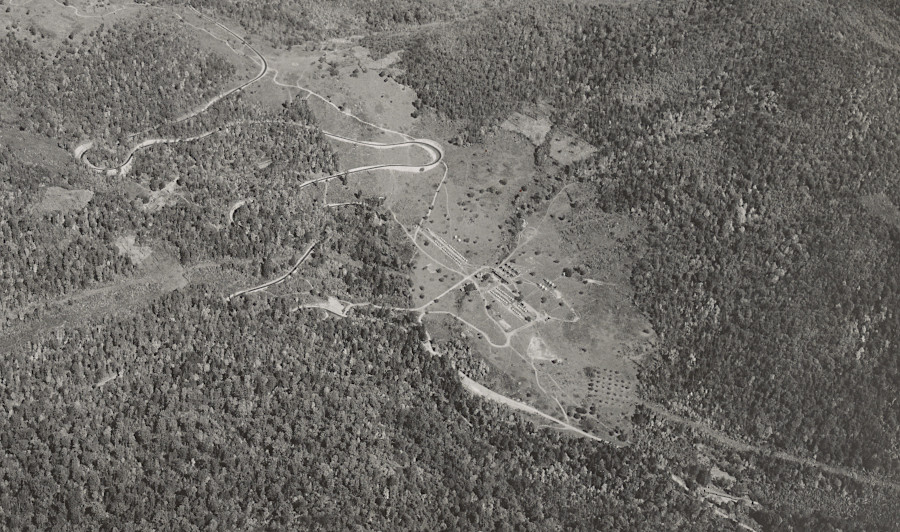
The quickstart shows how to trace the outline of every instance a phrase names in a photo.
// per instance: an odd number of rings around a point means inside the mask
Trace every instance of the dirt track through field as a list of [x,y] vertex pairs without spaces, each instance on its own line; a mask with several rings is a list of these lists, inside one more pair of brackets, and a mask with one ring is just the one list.
[[541,417],[551,421],[562,428],[593,440],[611,444],[611,442],[606,441],[575,427],[568,423],[553,417],[531,406],[520,402],[493,391],[473,380],[461,372],[458,372],[463,387],[474,394],[504,405],[516,410]]

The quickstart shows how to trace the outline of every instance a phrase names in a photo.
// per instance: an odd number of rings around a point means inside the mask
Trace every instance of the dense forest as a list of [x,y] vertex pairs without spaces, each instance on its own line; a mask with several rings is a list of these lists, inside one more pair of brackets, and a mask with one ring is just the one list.
[[172,16],[145,13],[136,18],[63,39],[52,53],[37,47],[13,30],[3,36],[0,45],[0,69],[6,77],[5,83],[0,83],[0,99],[18,112],[13,116],[20,128],[49,136],[67,145],[93,139],[101,147],[120,150],[131,145],[128,135],[175,118],[192,104],[214,95],[234,73],[235,67],[223,58],[203,48],[195,36]]
[[1,417],[0,522],[8,529],[40,530],[73,524],[77,529],[133,528],[390,529],[626,529],[631,530],[720,529],[710,511],[659,475],[652,475],[653,460],[633,452],[542,432],[463,391],[446,359],[432,356],[419,346],[424,332],[415,322],[375,314],[347,320],[321,319],[310,313],[292,313],[282,304],[249,299],[227,304],[204,285],[171,294],[130,315],[106,318],[101,325],[50,333],[0,360],[4,377],[0,400],[8,414]]
[[[0,255],[0,310],[9,311],[26,303],[43,300],[122,278],[132,272],[135,266],[113,246],[116,238],[129,233],[140,243],[170,249],[183,265],[226,258],[249,259],[270,275],[273,259],[285,262],[323,227],[321,206],[306,195],[298,195],[290,187],[314,174],[334,172],[337,167],[336,157],[316,128],[304,101],[297,100],[271,112],[244,104],[239,96],[216,116],[239,123],[206,140],[143,150],[131,170],[133,185],[123,186],[116,182],[100,181],[72,158],[61,166],[32,161],[6,145],[0,152],[0,167],[9,178],[3,185],[4,217],[0,221],[3,251]],[[36,212],[33,206],[41,197],[39,185],[48,174],[54,176],[49,184],[70,189],[89,186],[96,189],[89,203],[79,210]],[[226,223],[227,203],[248,195],[257,199]],[[176,183],[178,192],[154,209],[150,203],[165,183]],[[189,131],[193,125],[216,129],[218,122],[208,120],[202,124],[186,123],[180,131]]]
[[550,104],[555,110],[553,120],[599,147],[598,155],[569,169],[569,173],[596,185],[596,201],[608,212],[633,213],[648,222],[641,259],[636,262],[632,278],[639,306],[651,319],[664,344],[641,377],[652,400],[685,407],[741,436],[836,463],[898,474],[900,359],[897,355],[900,294],[900,222],[887,205],[900,205],[898,79],[898,21],[893,3],[816,2],[814,7],[773,0],[761,3],[686,1],[621,8],[542,3],[407,36],[376,36],[367,43],[382,52],[404,48],[401,81],[415,87],[423,104],[458,122],[475,141],[522,102]]
[[[412,248],[379,202],[326,209],[319,187],[296,188],[311,177],[338,172],[341,163],[300,98],[268,108],[237,92],[187,121],[172,120],[237,81],[234,65],[203,47],[175,18],[142,12],[109,26],[53,39],[16,27],[0,41],[0,372],[0,528],[12,530],[299,530],[738,530],[724,509],[767,530],[895,530],[895,492],[762,454],[736,451],[637,409],[635,445],[621,449],[536,426],[518,414],[464,391],[457,370],[478,378],[486,366],[458,336],[425,349],[428,334],[413,314],[358,307],[341,320],[320,310],[297,309],[299,298],[328,296],[408,307]],[[382,52],[405,48],[402,81],[418,90],[419,104],[451,118],[470,142],[479,139],[520,102],[551,103],[555,122],[599,147],[595,158],[555,170],[539,147],[541,179],[515,198],[519,213],[535,211],[565,183],[578,179],[593,186],[595,196],[582,198],[610,212],[635,214],[646,221],[632,278],[640,307],[650,316],[663,344],[641,375],[651,401],[689,410],[746,439],[882,474],[897,474],[898,302],[899,222],[884,205],[900,205],[897,182],[897,53],[837,21],[856,12],[836,2],[814,12],[780,3],[679,2],[630,8],[544,2],[494,10],[496,3],[382,2],[242,2],[204,0],[196,3],[284,46],[352,30],[380,32],[367,43]],[[104,313],[89,308],[58,323],[42,324],[42,308],[143,276],[141,263],[120,249],[121,237],[184,268],[210,268],[173,292],[146,291]],[[93,139],[96,163],[118,161],[137,135],[209,137],[142,149],[127,173],[94,173],[70,154],[74,145]],[[312,241],[321,242],[297,279],[265,294],[224,299],[236,282],[245,287],[283,272]],[[737,479],[731,491],[756,503],[709,505],[697,494],[713,482],[708,462],[697,461],[700,448]],[[859,8],[882,37],[894,35],[896,7]]]
[[[24,161],[8,146],[0,145],[0,174],[5,178],[0,184],[0,209],[4,213],[0,220],[0,317],[37,297],[51,297],[115,278],[119,274],[127,274],[133,266],[110,245],[117,227],[115,220],[108,216],[97,216],[94,210],[63,214],[50,212],[42,214],[34,213],[30,207],[40,194],[39,185],[51,170],[40,164]],[[78,183],[81,170],[73,162],[61,174],[57,174],[54,184],[71,186]],[[92,207],[103,208],[104,199],[96,198]]]
[[503,0],[470,0],[460,3],[444,2],[437,0],[383,0],[376,2],[364,0],[347,0],[340,2],[316,2],[309,0],[203,0],[188,2],[181,0],[154,0],[152,4],[177,6],[188,4],[208,12],[236,21],[252,34],[265,37],[275,45],[288,47],[332,37],[355,35],[371,32],[401,31],[405,28],[414,28],[422,24],[441,23],[479,15],[489,8],[504,4]]

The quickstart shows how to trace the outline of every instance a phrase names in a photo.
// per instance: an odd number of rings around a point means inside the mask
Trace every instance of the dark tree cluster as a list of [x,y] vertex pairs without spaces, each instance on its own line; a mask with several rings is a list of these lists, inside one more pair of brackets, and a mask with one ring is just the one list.
[[615,530],[720,529],[721,523],[700,503],[651,470],[649,461],[634,452],[546,433],[463,391],[447,359],[430,355],[421,348],[422,330],[412,319],[387,321],[378,313],[346,320],[316,319],[313,314],[290,313],[287,306],[250,298],[228,304],[199,286],[186,292],[175,292],[130,315],[108,317],[98,326],[64,329],[37,339],[0,360],[5,385],[0,390],[0,401],[6,412],[0,419],[0,521],[6,529],[40,530],[63,526],[79,530],[157,528],[249,529],[494,529],[506,527],[539,530],[562,528]]
[[15,314],[23,305],[64,294],[118,278],[132,272],[131,262],[120,255],[112,243],[119,228],[115,215],[103,210],[109,207],[114,213],[115,207],[106,204],[109,197],[103,193],[95,196],[87,207],[78,211],[38,213],[33,207],[40,199],[40,186],[53,173],[55,183],[67,186],[80,181],[82,169],[72,166],[60,169],[24,161],[7,147],[0,147],[0,271],[0,312]]
[[435,22],[447,21],[478,14],[480,7],[499,3],[494,0],[479,0],[458,5],[437,0],[383,0],[376,2],[365,0],[351,0],[338,3],[325,3],[308,0],[203,0],[192,2],[181,0],[158,0],[158,4],[181,5],[187,3],[202,10],[237,21],[252,34],[263,36],[277,45],[288,47],[331,37],[352,35],[364,32],[385,31]]
[[[304,101],[298,99],[287,103],[278,111],[265,111],[247,102],[238,94],[218,102],[206,113],[184,122],[159,128],[158,134],[186,138],[212,131],[212,135],[196,141],[157,146],[139,152],[129,176],[149,188],[149,192],[133,196],[135,208],[145,220],[134,225],[140,238],[149,241],[165,241],[174,245],[183,263],[228,257],[253,259],[260,263],[267,258],[283,255],[285,259],[306,245],[326,225],[320,199],[321,190],[315,187],[299,190],[298,185],[314,177],[337,173],[337,157],[316,126]],[[173,181],[179,192],[173,203],[157,210],[145,208],[157,191]],[[228,217],[229,204],[241,199],[252,200]]]
[[[367,215],[364,209],[341,209],[332,212],[329,218],[327,232],[336,237],[329,239],[328,248],[341,260],[337,275],[343,284],[347,295],[357,299],[401,306],[410,304],[410,295],[408,279],[408,267],[413,255],[412,246],[396,225],[381,222],[373,223],[378,214],[378,210],[373,210]],[[389,214],[381,212],[381,216],[387,218]]]

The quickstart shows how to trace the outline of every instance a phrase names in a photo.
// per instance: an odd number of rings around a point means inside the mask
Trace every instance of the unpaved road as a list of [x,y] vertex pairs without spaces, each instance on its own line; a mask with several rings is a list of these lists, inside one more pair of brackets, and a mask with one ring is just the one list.
[[[323,136],[342,142],[381,149],[390,149],[402,147],[417,147],[422,149],[432,157],[431,161],[420,165],[390,164],[370,165],[345,170],[338,173],[313,179],[301,184],[299,188],[303,188],[312,184],[359,172],[378,170],[390,170],[402,172],[419,173],[429,171],[440,165],[443,159],[443,149],[435,142],[428,139],[419,139],[396,143],[382,143],[355,140],[322,131]],[[126,155],[125,161],[115,166],[107,167],[98,166],[90,162],[86,156],[87,152],[94,146],[92,141],[85,142],[75,148],[72,154],[95,172],[117,172],[130,167],[137,152],[158,144],[173,144],[200,140],[239,124],[266,123],[274,123],[278,121],[235,121],[191,137],[148,138],[132,147]],[[290,125],[298,125],[290,122],[281,122]]]
[[669,412],[660,405],[644,402],[643,404],[655,414],[671,422],[688,426],[710,438],[722,445],[743,452],[751,452],[771,456],[782,460],[815,468],[863,483],[889,489],[900,490],[900,484],[892,481],[882,479],[844,467],[825,464],[812,459],[796,456],[783,451],[777,451],[749,444],[738,440],[699,422],[688,419]]
[[[175,119],[172,123],[182,122],[201,114],[214,104],[230,95],[243,90],[261,79],[268,73],[269,67],[266,58],[242,38],[230,29],[217,21],[211,21],[217,26],[231,35],[238,40],[258,57],[260,62],[260,70],[256,76],[236,87],[227,90],[215,96],[197,108]],[[198,140],[210,135],[216,131],[210,131],[197,136],[179,139],[167,138],[155,138],[147,139],[132,147],[128,153],[124,162],[115,167],[99,167],[90,163],[86,157],[86,153],[93,147],[93,142],[86,142],[74,149],[76,157],[80,159],[92,169],[99,172],[117,171],[130,165],[136,151],[157,144],[183,142]],[[201,18],[209,20],[208,18],[193,7],[188,7]]]
[[549,420],[560,427],[590,439],[608,444],[615,445],[614,443],[604,440],[586,432],[570,424],[548,415],[533,407],[515,400],[493,391],[485,387],[467,376],[463,372],[458,372],[463,387],[474,394],[523,412],[539,416]]
[[[323,135],[337,141],[380,149],[389,149],[407,146],[415,146],[424,150],[433,158],[430,162],[420,165],[387,164],[366,166],[350,169],[333,175],[317,178],[301,184],[301,188],[315,183],[326,181],[344,175],[366,171],[383,169],[404,172],[426,172],[440,165],[443,159],[443,150],[439,144],[429,139],[411,139],[405,142],[393,143],[381,143],[352,139],[339,135],[322,131]],[[117,172],[130,166],[136,152],[154,145],[196,141],[207,137],[233,124],[231,124],[190,137],[176,138],[147,138],[131,148],[122,163],[111,167],[102,167],[91,163],[85,155],[94,145],[92,141],[85,142],[74,149],[74,155],[95,172]],[[241,91],[262,79],[269,71],[269,64],[265,57],[244,39],[223,24],[204,15],[193,7],[189,7],[198,17],[208,20],[231,35],[257,56],[260,64],[260,70],[256,76],[236,87],[222,92],[188,113],[176,119],[172,123],[182,122],[203,113],[216,103],[232,94]],[[300,89],[313,94],[312,90],[297,86]]]
[[238,92],[259,81],[269,72],[269,66],[266,58],[245,40],[230,29],[219,22],[211,19],[200,12],[192,6],[188,6],[196,15],[203,19],[209,20],[239,41],[257,56],[260,62],[260,70],[255,77],[247,81],[239,86],[219,94],[211,99],[203,105],[175,120],[175,123],[187,120],[204,112],[210,107],[222,99],[234,93]]
[[136,152],[154,145],[196,141],[207,137],[221,130],[217,128],[192,137],[174,138],[150,138],[143,141],[132,147],[126,155],[125,159],[121,164],[110,167],[102,167],[95,165],[88,160],[86,156],[87,152],[93,147],[93,142],[87,142],[82,144],[75,148],[74,155],[90,168],[96,172],[117,172],[123,169],[128,169],[132,163]]
[[284,281],[294,273],[299,267],[311,254],[315,246],[319,244],[319,241],[313,241],[307,248],[303,254],[287,272],[272,280],[248,289],[238,291],[228,296],[225,300],[229,300],[235,297],[260,291]]
[[301,188],[340,177],[366,171],[381,170],[389,170],[410,173],[424,173],[440,165],[443,159],[443,150],[437,143],[429,139],[419,139],[396,143],[381,143],[355,140],[322,131],[323,136],[343,142],[382,149],[390,149],[399,147],[412,146],[421,148],[433,157],[432,161],[422,165],[392,164],[383,164],[358,167],[342,171],[338,173],[308,180],[298,186]]

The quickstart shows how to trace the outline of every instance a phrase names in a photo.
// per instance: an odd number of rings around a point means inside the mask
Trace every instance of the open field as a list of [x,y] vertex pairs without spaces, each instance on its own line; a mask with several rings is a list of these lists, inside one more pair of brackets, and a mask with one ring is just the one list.
[[459,274],[449,269],[448,264],[452,264],[449,259],[437,250],[426,246],[426,251],[417,253],[413,267],[414,279],[412,293],[413,297],[412,304],[416,306],[423,305],[436,299],[451,286],[456,283],[463,277]]
[[547,135],[551,130],[552,124],[547,116],[534,117],[518,112],[514,112],[505,121],[501,123],[501,128],[521,134],[525,137],[533,144],[537,146],[543,143]]
[[[630,353],[648,343],[647,324],[640,321],[619,292],[607,286],[585,282],[584,276],[600,283],[622,275],[595,269],[599,259],[582,256],[589,250],[563,250],[566,230],[578,216],[571,206],[578,196],[577,187],[562,191],[530,218],[514,242],[508,239],[514,196],[525,193],[537,174],[531,141],[513,132],[500,131],[487,137],[485,145],[458,147],[438,137],[445,149],[446,178],[377,172],[359,174],[329,184],[328,203],[351,202],[366,198],[381,198],[417,245],[412,282],[412,307],[421,308],[428,319],[455,320],[476,352],[492,367],[495,388],[552,416],[565,417],[585,430],[612,441],[622,442],[629,430],[627,418],[636,399],[635,368]],[[325,130],[356,138],[388,143],[399,135],[374,128],[341,113],[341,109],[355,113],[372,100],[361,86],[340,83],[350,77],[341,65],[328,76],[315,66],[297,73],[279,72],[279,78],[308,83],[333,106],[311,96],[310,103]],[[580,142],[557,131],[551,139],[551,155],[567,163],[590,153]],[[351,167],[365,160],[386,160],[390,154],[336,145],[343,166]],[[385,115],[401,116],[405,112],[401,92],[389,96],[366,116],[388,124]],[[434,137],[410,122],[394,120],[399,130]],[[529,130],[520,118],[511,128],[531,136],[541,133],[539,124]],[[461,284],[462,276],[478,271],[482,272]],[[579,266],[586,276],[572,273]],[[498,262],[514,248],[507,261]]]
[[70,212],[77,211],[85,207],[90,201],[94,194],[92,190],[74,189],[66,189],[54,186],[50,186],[45,188],[41,197],[40,202],[33,206],[35,212],[41,214],[57,212],[64,214]]
[[125,6],[109,7],[98,2],[82,3],[80,7],[66,7],[54,0],[32,0],[26,3],[18,2],[8,2],[9,13],[4,13],[5,20],[17,23],[23,35],[29,33],[28,28],[35,28],[35,33],[43,38],[34,40],[35,44],[47,39],[59,42],[71,35],[78,36],[94,31],[102,24],[110,24],[134,15],[135,9],[131,8],[121,9]]
[[[397,59],[396,54],[374,61],[365,49],[355,45],[352,40],[333,39],[328,50],[306,51],[294,46],[288,54],[281,50],[269,50],[262,48],[263,53],[272,58],[271,64],[279,82],[289,84],[296,84],[309,88],[324,96],[338,107],[352,113],[363,121],[411,135],[417,121],[411,116],[415,109],[412,104],[416,99],[414,91],[400,85],[390,77],[379,75]],[[311,105],[315,105],[314,96],[310,100]]]
[[489,138],[484,146],[474,146],[458,148],[450,147],[446,149],[446,161],[450,170],[444,191],[438,195],[434,209],[424,225],[453,245],[474,263],[484,265],[493,263],[501,256],[505,233],[504,227],[512,211],[512,199],[535,174],[531,147],[524,139],[510,133],[503,132],[494,137]]

